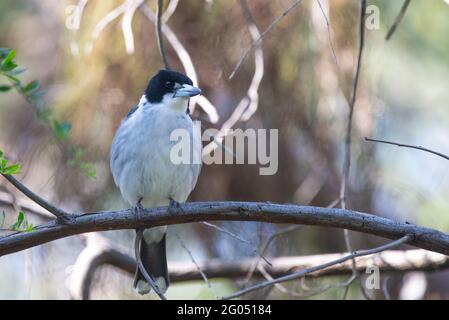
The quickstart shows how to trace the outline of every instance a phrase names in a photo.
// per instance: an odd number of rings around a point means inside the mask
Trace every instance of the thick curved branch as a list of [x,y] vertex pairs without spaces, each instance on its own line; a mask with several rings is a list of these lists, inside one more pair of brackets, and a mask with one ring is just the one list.
[[38,227],[33,232],[12,234],[0,238],[0,256],[16,252],[58,239],[78,234],[97,231],[145,228],[167,225],[206,221],[255,221],[271,223],[281,223],[313,225],[346,229],[374,235],[390,239],[398,239],[408,234],[413,235],[413,240],[408,243],[423,249],[449,255],[449,235],[436,230],[407,223],[398,222],[385,218],[365,213],[342,209],[254,202],[194,202],[181,205],[182,210],[175,215],[170,213],[167,206],[148,209],[144,209],[144,213],[140,216],[135,215],[131,209],[124,210],[77,214],[65,224],[61,224],[56,221],[52,221]]

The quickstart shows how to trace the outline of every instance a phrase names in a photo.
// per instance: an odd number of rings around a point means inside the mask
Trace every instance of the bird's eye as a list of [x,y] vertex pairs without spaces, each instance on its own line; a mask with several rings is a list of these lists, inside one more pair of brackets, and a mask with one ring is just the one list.
[[165,87],[171,89],[173,87],[173,83],[171,81],[167,81],[166,83],[165,81]]

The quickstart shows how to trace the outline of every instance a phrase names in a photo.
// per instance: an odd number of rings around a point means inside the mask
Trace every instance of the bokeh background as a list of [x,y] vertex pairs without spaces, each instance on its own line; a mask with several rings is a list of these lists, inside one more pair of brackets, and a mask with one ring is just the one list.
[[[110,11],[125,1],[88,0],[77,29],[73,29],[72,10],[77,1],[1,0],[0,5],[0,46],[17,49],[16,61],[27,70],[21,77],[26,81],[38,80],[44,93],[43,103],[58,120],[72,124],[69,136],[63,140],[55,138],[47,124],[36,116],[36,109],[15,91],[0,94],[0,147],[11,160],[22,163],[21,179],[27,186],[69,211],[78,212],[126,208],[109,171],[109,148],[115,130],[130,108],[138,102],[149,79],[162,65],[157,46],[154,26],[138,9],[133,16],[134,53],[127,52],[121,26],[123,15],[117,17],[93,40],[94,27]],[[413,0],[393,39],[385,41],[385,34],[399,11],[403,1],[367,1],[379,8],[380,28],[366,31],[366,41],[354,121],[352,157],[348,202],[350,208],[449,232],[449,163],[441,158],[417,151],[364,142],[363,137],[368,136],[421,145],[449,154],[449,4],[442,0]],[[264,73],[259,90],[258,111],[247,121],[241,121],[234,127],[279,129],[279,171],[273,176],[259,176],[257,165],[204,165],[197,187],[190,197],[190,201],[227,200],[263,201],[327,206],[339,196],[348,102],[356,59],[359,2],[354,0],[320,0],[328,17],[337,64],[333,56],[325,20],[317,1],[304,0],[263,39]],[[168,23],[191,56],[204,94],[215,106],[220,117],[218,123],[203,122],[204,127],[219,127],[230,115],[247,90],[254,72],[254,58],[251,52],[232,81],[227,78],[251,41],[247,20],[238,1],[208,0],[181,0]],[[70,299],[70,278],[73,265],[86,243],[86,237],[75,236],[0,258],[0,299]],[[169,227],[168,255],[169,261],[191,261],[174,234],[179,233],[198,261],[219,258],[229,261],[254,256],[254,249],[281,226],[257,223],[219,223],[219,225],[253,243],[248,245],[205,225],[193,224]],[[304,255],[346,251],[342,230],[306,226],[278,238],[270,247],[268,256]],[[449,299],[449,272],[439,272],[392,275],[389,287],[392,298]],[[141,298],[132,291],[132,276],[109,266],[103,266],[95,274],[91,298]],[[212,298],[230,293],[238,288],[233,279],[213,279],[211,289],[202,281],[172,284],[167,298]],[[247,0],[259,29],[264,30],[292,1]],[[100,234],[127,252],[132,253],[133,231],[113,231]],[[354,248],[365,248],[383,243],[384,239],[353,233]],[[290,295],[274,290],[253,293],[252,298],[293,299]],[[183,72],[182,65],[172,47],[165,41],[170,65]],[[313,297],[337,299],[342,297],[344,289],[338,288]],[[342,281],[347,277],[306,281],[310,287]],[[23,197],[4,180],[0,179],[0,192]],[[356,281],[350,288],[348,299],[360,299],[362,295]],[[95,167],[95,178],[89,177],[79,164],[80,160]],[[7,222],[14,222],[18,209],[5,206]],[[207,119],[207,115],[197,106],[193,117]],[[28,214],[26,218],[36,224],[44,222],[41,218]],[[301,291],[300,283],[288,283],[287,288]],[[156,1],[145,1],[152,10],[156,10]],[[414,279],[419,287],[405,285]],[[382,293],[372,292],[373,296],[381,299]]]

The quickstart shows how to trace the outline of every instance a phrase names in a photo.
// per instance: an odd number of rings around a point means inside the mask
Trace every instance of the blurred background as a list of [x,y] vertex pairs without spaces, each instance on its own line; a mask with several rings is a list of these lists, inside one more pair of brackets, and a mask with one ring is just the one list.
[[[20,76],[26,82],[38,80],[44,93],[40,103],[32,105],[15,91],[0,92],[0,147],[10,159],[22,164],[21,180],[30,188],[68,211],[79,212],[126,208],[109,170],[109,151],[111,140],[121,120],[139,100],[150,77],[163,66],[158,52],[154,24],[139,10],[129,9],[130,1],[4,0],[0,2],[0,47],[17,49],[16,62],[27,71]],[[364,142],[366,136],[420,145],[449,154],[449,4],[442,0],[414,0],[391,40],[385,42],[385,36],[401,7],[402,1],[367,1],[379,9],[379,28],[366,29],[366,41],[353,126],[352,164],[348,194],[348,208],[449,232],[449,162],[432,155],[414,150]],[[357,55],[359,0],[319,1],[304,0],[275,26],[263,39],[263,76],[258,91],[258,108],[249,118],[234,124],[236,128],[279,129],[279,171],[273,176],[260,176],[258,165],[205,165],[189,201],[240,200],[327,206],[339,196],[349,98]],[[247,92],[255,72],[254,51],[250,53],[232,80],[227,79],[252,39],[240,1],[207,0],[181,0],[167,23],[192,60],[204,96],[215,106],[219,119],[215,124],[201,106],[196,105],[193,117],[203,120],[204,128],[220,128]],[[69,299],[73,267],[88,240],[85,236],[74,236],[0,258],[0,299]],[[177,238],[179,234],[198,262],[213,258],[234,261],[255,255],[254,250],[273,233],[285,226],[256,223],[216,223],[251,243],[247,244],[205,225],[191,224],[170,227],[168,237],[168,261],[191,261]],[[305,226],[276,238],[267,251],[268,257],[308,255],[346,251],[343,230]],[[392,298],[449,299],[449,272],[440,271],[429,273],[390,274],[389,291]],[[132,291],[132,275],[110,266],[103,266],[94,273],[91,299],[141,298]],[[213,279],[210,287],[202,281],[173,283],[168,292],[168,299],[211,299],[234,292],[239,286],[233,279]],[[266,29],[293,1],[247,0],[248,7],[261,31]],[[134,231],[101,232],[102,237],[132,255]],[[353,233],[353,248],[366,248],[384,243],[384,239]],[[47,121],[36,115],[45,110],[67,128],[62,137],[54,134]],[[274,289],[258,291],[248,298],[295,299],[287,293]],[[170,43],[164,39],[171,68],[185,72],[183,65]],[[347,276],[306,280],[307,286],[313,287],[345,281]],[[345,288],[336,288],[314,296],[310,299],[341,299]],[[22,199],[22,195],[0,178],[0,192]],[[349,289],[348,299],[363,299],[358,283],[354,282]],[[18,209],[4,205],[7,223],[14,223]],[[112,10],[121,6],[122,10],[101,29],[99,25]],[[26,212],[28,220],[35,224],[43,223],[45,219]],[[132,41],[123,36],[122,25],[132,27]],[[298,282],[284,284],[288,289],[301,291],[304,287]],[[146,5],[155,13],[157,1],[146,1]],[[382,298],[382,292],[372,292],[373,298]],[[414,279],[420,288],[406,285]],[[331,25],[328,31],[323,11]]]

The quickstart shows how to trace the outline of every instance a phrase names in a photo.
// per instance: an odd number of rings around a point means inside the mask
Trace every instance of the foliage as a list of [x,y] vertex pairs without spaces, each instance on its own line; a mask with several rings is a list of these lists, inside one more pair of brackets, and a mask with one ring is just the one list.
[[10,174],[8,175],[15,174],[19,174],[20,172],[21,167],[20,164],[16,164],[8,165],[8,163],[7,159],[4,158],[4,154],[2,150],[0,150],[0,173],[3,174]]
[[[0,85],[0,92],[6,92],[15,89],[27,100],[34,109],[38,119],[46,123],[55,137],[60,140],[66,140],[70,135],[72,125],[68,122],[61,122],[57,120],[50,109],[42,106],[43,102],[42,97],[44,93],[40,88],[40,83],[37,81],[33,81],[27,84],[25,84],[17,77],[26,70],[22,68],[19,68],[17,63],[15,61],[16,51],[8,48],[0,48],[0,74],[8,80],[9,84],[4,84]],[[70,165],[76,165],[88,177],[94,179],[96,178],[96,172],[94,164],[83,161],[79,154],[83,154],[81,148],[74,146],[67,146],[66,149],[69,150],[72,155],[70,160]]]
[[[34,230],[34,226],[26,219],[25,215],[26,214],[22,211],[19,212],[16,222],[7,230],[21,232],[30,232]],[[2,213],[0,217],[0,228],[3,228],[5,221],[5,216],[6,216],[4,211],[2,211]]]

